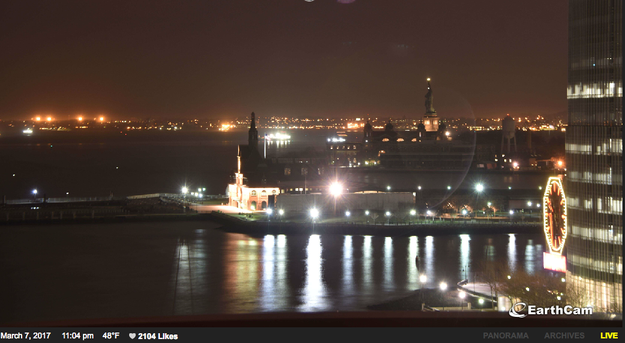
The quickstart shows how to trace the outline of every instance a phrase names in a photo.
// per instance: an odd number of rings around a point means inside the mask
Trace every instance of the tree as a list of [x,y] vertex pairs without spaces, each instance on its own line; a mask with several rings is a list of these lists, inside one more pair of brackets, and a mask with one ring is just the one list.
[[502,285],[504,285],[508,275],[511,273],[508,265],[504,260],[494,261],[483,260],[476,265],[476,279],[485,283],[490,287],[491,293],[491,304],[494,309],[494,303],[502,289]]
[[373,213],[372,212],[371,217],[373,220],[374,222],[374,226],[375,224],[376,219],[380,216],[376,213]]

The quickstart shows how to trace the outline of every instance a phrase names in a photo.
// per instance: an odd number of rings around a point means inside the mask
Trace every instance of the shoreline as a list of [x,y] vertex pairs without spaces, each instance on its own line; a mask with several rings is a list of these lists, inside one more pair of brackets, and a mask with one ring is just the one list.
[[357,235],[388,236],[421,235],[477,234],[495,234],[508,233],[531,234],[542,233],[542,226],[538,223],[525,224],[519,223],[499,225],[495,224],[469,223],[419,224],[407,225],[378,225],[356,224],[319,224],[284,222],[269,222],[245,221],[222,213],[213,212],[208,214],[213,221],[222,225],[216,229],[227,232],[253,235],[276,234],[301,234],[305,235],[318,234]]

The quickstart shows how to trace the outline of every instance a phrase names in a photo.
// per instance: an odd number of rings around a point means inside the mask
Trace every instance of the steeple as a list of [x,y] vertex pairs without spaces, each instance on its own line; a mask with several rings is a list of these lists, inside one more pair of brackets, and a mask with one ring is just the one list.
[[255,118],[255,114],[256,113],[252,112],[251,117],[251,123],[250,128],[248,132],[248,143],[251,149],[257,150],[258,148],[258,132],[256,128]]

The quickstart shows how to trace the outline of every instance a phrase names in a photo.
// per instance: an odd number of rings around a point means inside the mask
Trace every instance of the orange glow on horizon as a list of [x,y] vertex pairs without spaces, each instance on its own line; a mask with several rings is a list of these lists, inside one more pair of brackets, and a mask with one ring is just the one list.
[[48,116],[47,119],[47,121],[52,121],[52,117]]
[[78,121],[82,121],[83,119],[82,115],[81,117],[80,115],[78,118]]
[[36,119],[36,121],[41,121],[41,117],[39,116],[37,116]]
[[104,117],[102,115],[99,119],[101,122],[104,121]]

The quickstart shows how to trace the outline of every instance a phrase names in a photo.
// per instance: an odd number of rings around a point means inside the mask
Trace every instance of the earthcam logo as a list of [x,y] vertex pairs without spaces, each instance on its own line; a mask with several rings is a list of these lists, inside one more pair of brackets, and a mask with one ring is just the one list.
[[[545,315],[591,315],[593,311],[592,307],[587,307],[583,308],[575,307],[568,305],[561,307],[559,305],[548,307],[538,307],[534,305],[528,305],[524,302],[520,302],[515,304],[510,308],[509,313],[510,317],[520,318],[524,318],[530,315],[536,315],[540,316]],[[520,313],[526,309],[527,309],[527,313]]]

